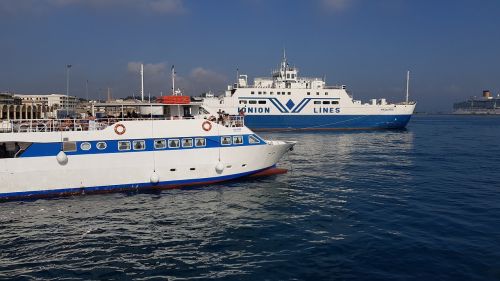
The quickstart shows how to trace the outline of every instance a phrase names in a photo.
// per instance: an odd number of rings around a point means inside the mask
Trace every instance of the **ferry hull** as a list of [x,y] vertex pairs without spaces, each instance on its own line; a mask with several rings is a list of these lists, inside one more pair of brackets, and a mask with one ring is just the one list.
[[412,115],[247,115],[245,118],[245,125],[254,130],[284,130],[288,129],[299,130],[346,130],[385,129],[401,129],[405,128]]
[[271,167],[263,169],[235,174],[209,178],[199,179],[194,179],[171,181],[164,181],[154,184],[149,182],[130,184],[111,185],[88,187],[70,188],[51,190],[52,189],[31,191],[4,193],[0,194],[0,202],[11,201],[16,200],[35,199],[72,196],[96,194],[100,194],[120,192],[136,192],[155,191],[180,188],[192,186],[196,186],[207,185],[227,181],[234,180],[246,177],[268,176],[287,172],[283,169],[284,172],[274,172],[275,167],[271,165]]

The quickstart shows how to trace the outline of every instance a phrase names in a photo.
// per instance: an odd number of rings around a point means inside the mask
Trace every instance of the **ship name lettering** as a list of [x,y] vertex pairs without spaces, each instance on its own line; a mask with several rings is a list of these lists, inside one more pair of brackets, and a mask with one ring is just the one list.
[[314,106],[313,111],[315,114],[319,114],[328,113],[326,114],[340,113],[340,108],[326,107],[315,107]]
[[268,107],[244,107],[242,108],[238,108],[239,113],[241,111],[243,111],[245,113],[270,113],[270,108]]

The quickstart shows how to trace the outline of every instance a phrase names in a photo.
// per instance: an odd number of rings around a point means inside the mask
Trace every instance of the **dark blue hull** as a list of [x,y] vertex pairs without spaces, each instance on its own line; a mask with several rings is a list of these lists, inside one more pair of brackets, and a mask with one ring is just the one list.
[[287,115],[245,115],[245,125],[252,129],[259,130],[282,130],[286,129],[309,130],[329,130],[340,129],[345,130],[356,129],[360,130],[365,129],[401,129],[405,128],[412,115]]

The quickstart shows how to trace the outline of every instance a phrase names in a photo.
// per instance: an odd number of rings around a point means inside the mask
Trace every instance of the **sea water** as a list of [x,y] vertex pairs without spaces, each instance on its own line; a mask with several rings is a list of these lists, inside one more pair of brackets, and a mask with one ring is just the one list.
[[106,279],[169,280],[205,279],[226,280],[500,280],[500,118],[484,116],[414,116],[405,131],[301,132],[262,133],[265,138],[298,141],[295,150],[281,161],[279,166],[290,169],[288,174],[212,185],[149,193],[123,193],[0,203],[0,279],[39,279],[78,280]]

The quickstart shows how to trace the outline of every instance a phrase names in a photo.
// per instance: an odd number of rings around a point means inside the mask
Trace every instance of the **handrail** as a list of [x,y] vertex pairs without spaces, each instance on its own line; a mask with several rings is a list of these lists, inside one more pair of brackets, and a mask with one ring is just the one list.
[[218,119],[213,116],[180,117],[174,116],[159,118],[109,118],[87,119],[29,119],[7,120],[0,121],[0,133],[15,133],[38,132],[80,131],[98,131],[103,130],[116,123],[122,121],[140,121],[163,120],[183,120],[206,119],[227,127],[244,127],[244,116],[228,115],[222,116],[221,114]]

